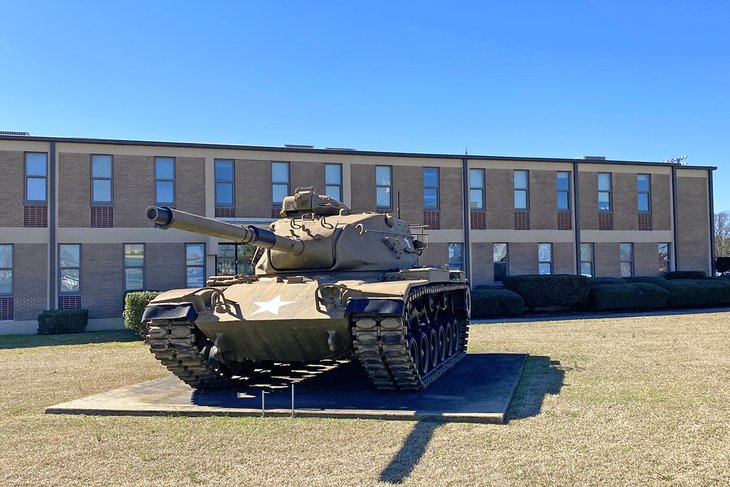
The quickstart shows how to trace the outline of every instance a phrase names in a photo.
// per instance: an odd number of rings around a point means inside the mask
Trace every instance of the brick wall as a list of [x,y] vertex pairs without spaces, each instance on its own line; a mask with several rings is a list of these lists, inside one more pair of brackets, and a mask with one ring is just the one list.
[[659,276],[658,243],[634,243],[634,270],[636,276]]
[[90,227],[90,183],[90,154],[59,153],[58,182],[59,187],[58,222],[59,227]]
[[471,243],[472,251],[471,256],[472,266],[471,285],[492,284],[494,279],[493,252],[493,243]]
[[619,277],[620,273],[620,266],[619,243],[606,243],[596,242],[594,245],[594,260],[595,277]]
[[441,219],[440,221],[442,229],[463,229],[464,225],[463,216],[463,193],[462,172],[461,168],[442,168],[440,170],[440,179]]
[[[419,224],[423,223],[423,172],[421,167],[405,166],[393,166],[393,193],[392,197],[393,213],[396,214],[396,210],[398,203],[398,194],[400,191],[401,211],[401,219],[413,224]],[[353,185],[353,192],[362,190]],[[443,212],[441,212],[442,220],[441,228],[443,228]],[[375,170],[372,166],[370,169],[374,175]],[[372,184],[374,190],[375,182],[374,178]],[[443,182],[443,175],[440,176]]]
[[291,178],[291,189],[292,193],[298,187],[306,187],[313,186],[318,193],[325,194],[325,164],[316,162],[293,162],[290,164]]
[[573,243],[567,243],[562,242],[553,244],[553,273],[558,274],[575,274],[575,260],[574,255],[575,247]]
[[513,197],[513,172],[510,170],[494,169],[487,169],[485,177],[486,179],[486,197],[487,229],[514,229],[514,219],[513,212],[514,208]]
[[442,266],[448,263],[448,243],[432,243],[426,251],[419,257],[419,265],[428,266]]
[[677,177],[677,200],[679,239],[677,248],[678,256],[678,270],[686,271],[693,270],[703,270],[709,273],[708,263],[709,257],[709,224],[708,193],[707,180],[703,178],[689,177]]
[[614,230],[638,230],[637,189],[636,174],[618,173],[613,173],[612,180],[613,213],[614,223]]
[[530,229],[557,229],[557,202],[556,171],[533,171],[529,172],[530,178]]
[[671,185],[671,177],[668,175],[659,175],[653,174],[651,177],[651,195],[652,221],[654,230],[671,230],[672,210],[670,195]]
[[24,217],[24,153],[19,151],[0,151],[0,168],[2,168],[2,178],[4,182],[0,196],[0,227],[23,227]]
[[147,227],[151,225],[145,216],[145,211],[148,206],[155,204],[154,160],[152,156],[115,155],[113,160],[114,188],[114,220],[115,227]]
[[205,216],[205,158],[179,157],[176,160],[176,196],[177,208],[181,210]]
[[186,287],[186,275],[185,244],[181,243],[148,243],[145,247],[145,271],[146,287],[151,290],[156,290],[161,291]]
[[102,318],[121,317],[123,306],[124,281],[123,268],[123,244],[82,244],[81,307],[89,310],[89,318]]
[[373,165],[352,164],[351,169],[351,179],[352,197],[351,199],[353,211],[373,211],[375,208],[375,169]]
[[510,243],[508,248],[509,256],[509,275],[537,274],[538,268],[537,243]]
[[599,226],[598,218],[597,185],[597,173],[593,172],[579,172],[579,191],[578,196],[580,208],[580,230],[598,230]]
[[47,279],[48,249],[47,244],[14,244],[14,286],[13,290],[15,311],[14,320],[35,320],[42,311],[48,309],[47,296]]
[[261,217],[270,218],[272,205],[271,172],[271,163],[267,161],[253,161],[236,159],[235,164],[235,178],[234,197],[237,217]]

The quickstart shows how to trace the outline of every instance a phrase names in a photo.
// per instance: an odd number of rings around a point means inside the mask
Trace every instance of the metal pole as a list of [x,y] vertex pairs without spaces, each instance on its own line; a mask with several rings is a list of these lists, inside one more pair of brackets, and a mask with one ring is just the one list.
[[265,417],[265,394],[268,394],[268,392],[262,390],[261,394],[261,398],[262,410],[261,417]]
[[295,417],[294,400],[294,390],[295,386],[293,382],[291,385],[291,417],[293,418]]

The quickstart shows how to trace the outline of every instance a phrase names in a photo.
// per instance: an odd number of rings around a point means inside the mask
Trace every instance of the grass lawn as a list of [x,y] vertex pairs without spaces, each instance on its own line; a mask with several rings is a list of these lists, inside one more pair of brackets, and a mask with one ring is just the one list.
[[57,337],[0,337],[0,485],[369,485],[399,483],[415,485],[730,485],[730,313],[475,325],[470,332],[469,351],[526,352],[531,355],[511,409],[509,425],[450,424],[364,420],[338,420],[266,418],[102,417],[42,414],[46,406],[168,375],[141,343],[126,333],[88,334]]

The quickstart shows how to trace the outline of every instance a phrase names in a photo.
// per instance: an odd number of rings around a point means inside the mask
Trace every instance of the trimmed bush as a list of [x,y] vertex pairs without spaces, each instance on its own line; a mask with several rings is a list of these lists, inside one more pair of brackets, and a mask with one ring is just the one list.
[[634,277],[626,280],[632,282],[642,282],[655,284],[665,289],[669,292],[668,306],[674,308],[684,308],[714,306],[725,306],[730,305],[730,280],[720,278],[690,279],[675,279],[669,280],[657,277]]
[[730,272],[730,257],[717,257],[716,262],[716,271],[724,274]]
[[522,316],[524,313],[524,301],[521,296],[509,290],[498,288],[486,288],[482,287],[471,291],[472,309],[472,318],[482,318],[500,316]]
[[669,280],[680,279],[703,279],[707,277],[706,273],[703,271],[674,271],[665,273],[665,278]]
[[670,293],[666,289],[651,283],[635,282],[637,283],[611,284],[599,284],[591,287],[587,301],[587,308],[597,311],[632,310],[643,309],[653,309],[666,307]]
[[138,333],[141,337],[145,338],[146,329],[145,325],[141,322],[142,315],[144,310],[151,300],[155,298],[160,293],[153,291],[135,291],[125,293],[123,317],[125,327]]
[[622,278],[612,277],[593,277],[589,279],[589,285],[591,286],[605,284],[623,284],[626,282]]
[[88,310],[84,309],[69,309],[67,310],[47,310],[41,313],[38,317],[38,334],[42,335],[49,334],[61,334],[82,332],[86,328],[88,321]]
[[505,288],[518,294],[524,299],[525,303],[530,310],[540,307],[561,306],[567,306],[574,307],[586,299],[589,288],[589,278],[584,276],[568,275],[526,275],[522,276],[507,276],[502,279]]

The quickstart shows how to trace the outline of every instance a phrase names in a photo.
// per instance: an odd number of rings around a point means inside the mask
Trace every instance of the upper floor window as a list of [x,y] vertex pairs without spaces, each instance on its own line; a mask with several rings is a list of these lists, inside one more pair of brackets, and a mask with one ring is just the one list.
[[580,243],[580,271],[581,275],[589,277],[593,277],[594,273],[594,243]]
[[272,169],[272,205],[280,205],[285,197],[290,194],[290,170],[288,162],[273,162],[271,167]]
[[633,243],[620,243],[620,277],[632,277],[634,273],[634,268]]
[[612,211],[612,199],[611,195],[612,191],[612,177],[611,173],[598,173],[598,209],[601,211]]
[[92,199],[91,204],[112,204],[112,198],[113,184],[112,181],[113,175],[112,166],[112,155],[91,155]]
[[375,166],[376,182],[376,207],[382,209],[392,209],[392,166]]
[[557,210],[570,210],[570,191],[571,187],[570,182],[570,172],[559,171],[556,176],[557,198]]
[[39,203],[44,204],[47,200],[47,153],[42,153],[26,152],[25,157],[25,199],[27,203]]
[[156,203],[159,205],[175,206],[175,158],[171,157],[155,157],[155,171],[156,193]]
[[552,274],[553,261],[552,248],[552,243],[538,243],[538,274],[544,275],[548,274]]
[[190,244],[186,244],[186,287],[191,288],[201,288],[204,286],[205,278],[205,243],[192,243]]
[[670,259],[670,243],[658,243],[658,248],[659,272],[669,272],[671,268]]
[[0,244],[0,295],[11,295],[13,291],[13,244]]
[[58,258],[59,266],[59,292],[63,294],[76,294],[80,293],[81,287],[81,275],[80,271],[81,265],[81,244],[59,244],[59,254]]
[[124,281],[125,291],[140,290],[144,290],[144,272],[145,268],[144,253],[145,248],[144,244],[124,244]]
[[529,194],[529,172],[525,170],[514,170],[514,210],[528,210]]
[[448,268],[455,270],[463,270],[463,243],[449,243],[448,246]]
[[342,164],[325,164],[325,193],[330,196],[338,200],[342,201]]
[[495,282],[501,282],[504,277],[508,275],[509,265],[509,260],[508,243],[493,243],[493,264],[494,278]]
[[471,210],[483,210],[485,207],[485,173],[484,169],[470,169],[469,174],[469,179],[470,191],[469,189],[470,206]]
[[439,209],[439,169],[432,167],[423,168],[424,205],[424,209],[431,210],[435,210]]
[[639,212],[646,213],[651,212],[651,179],[649,174],[637,174],[637,188],[638,210]]
[[234,207],[234,161],[230,159],[214,159],[215,186],[215,205],[218,207]]

